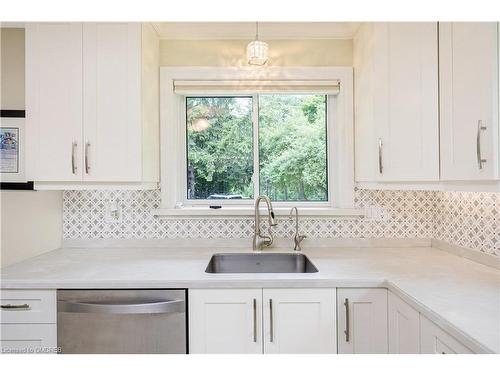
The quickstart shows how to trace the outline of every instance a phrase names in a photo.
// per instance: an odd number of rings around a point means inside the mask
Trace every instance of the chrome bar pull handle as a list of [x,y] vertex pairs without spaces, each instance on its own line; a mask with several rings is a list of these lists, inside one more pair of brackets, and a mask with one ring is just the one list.
[[349,301],[347,297],[344,302],[345,310],[346,324],[346,328],[344,331],[346,339],[346,342],[349,342],[350,338],[349,325],[350,327],[349,310]]
[[379,174],[382,174],[383,172],[383,162],[382,157],[383,159],[382,153],[383,147],[383,143],[381,138],[379,138],[378,143],[378,164]]
[[270,342],[273,342],[274,338],[274,332],[273,315],[273,303],[272,299],[269,300],[270,316]]
[[487,160],[482,158],[481,147],[481,132],[487,129],[487,127],[483,125],[482,120],[478,120],[477,132],[476,141],[476,152],[478,167],[481,171],[483,168],[483,163],[487,162]]
[[89,141],[86,141],[85,146],[85,170],[86,174],[89,174],[90,169],[89,156],[89,151],[90,145],[91,145]]
[[122,304],[112,303],[101,303],[100,301],[92,302],[80,302],[59,300],[57,303],[58,312],[71,313],[89,313],[112,314],[161,314],[185,312],[185,300],[176,300],[156,301],[148,302],[140,301],[136,303],[127,302]]
[[76,156],[77,143],[75,140],[72,144],[71,159],[72,173],[75,174],[76,174],[77,171]]
[[257,301],[254,297],[253,302],[253,342],[257,343]]
[[18,305],[6,304],[4,305],[0,305],[1,309],[9,310],[13,311],[26,310],[30,310],[31,308],[29,304],[20,304]]

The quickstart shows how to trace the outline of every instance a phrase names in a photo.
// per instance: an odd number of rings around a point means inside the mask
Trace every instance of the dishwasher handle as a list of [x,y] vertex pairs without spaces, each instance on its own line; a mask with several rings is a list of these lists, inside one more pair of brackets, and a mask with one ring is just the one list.
[[119,304],[117,303],[87,302],[80,302],[59,300],[57,303],[58,312],[79,313],[90,313],[113,314],[154,314],[177,313],[185,312],[185,300],[172,300],[156,302]]

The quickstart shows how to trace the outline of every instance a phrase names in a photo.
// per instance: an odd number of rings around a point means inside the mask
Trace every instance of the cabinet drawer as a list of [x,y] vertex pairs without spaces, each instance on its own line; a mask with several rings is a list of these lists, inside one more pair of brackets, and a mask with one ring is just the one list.
[[11,354],[20,353],[20,354],[29,353],[48,354],[57,352],[57,333],[56,324],[0,324],[0,342],[1,352],[6,354],[11,353]]
[[420,329],[421,351],[422,354],[469,354],[473,352],[429,320],[421,315],[420,318]]
[[9,323],[56,323],[56,294],[55,290],[0,290],[0,323],[4,324]]

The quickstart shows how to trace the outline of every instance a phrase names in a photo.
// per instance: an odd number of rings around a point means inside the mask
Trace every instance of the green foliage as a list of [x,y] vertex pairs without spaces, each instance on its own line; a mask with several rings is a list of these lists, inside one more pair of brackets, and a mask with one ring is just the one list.
[[[326,97],[321,95],[260,95],[259,100],[259,152],[261,193],[269,195],[274,200],[327,200],[326,149]],[[191,190],[190,198],[206,198],[211,194],[240,194],[247,198],[253,198],[253,185],[251,179],[253,173],[252,102],[251,98],[209,98],[187,98],[188,154],[188,164],[195,177],[187,180]]]
[[188,166],[194,170],[195,181],[188,180],[188,188],[191,187],[190,198],[206,198],[213,193],[242,194],[252,199],[253,195],[251,178],[253,173],[252,116],[252,98],[206,98],[187,98],[188,154]]
[[271,196],[273,200],[312,200],[319,201],[327,199],[326,150],[326,128],[325,115],[326,101],[325,96],[317,95],[261,95],[259,101],[260,180],[261,193]]

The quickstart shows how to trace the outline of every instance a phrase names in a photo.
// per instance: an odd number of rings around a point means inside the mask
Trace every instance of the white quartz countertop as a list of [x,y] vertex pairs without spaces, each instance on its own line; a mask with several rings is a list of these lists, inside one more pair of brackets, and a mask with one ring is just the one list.
[[329,287],[386,287],[475,352],[500,352],[500,271],[428,246],[407,248],[322,248],[304,251],[318,269],[319,273],[307,274],[208,274],[204,271],[212,254],[218,252],[233,252],[228,250],[183,248],[174,249],[156,248],[70,248],[56,250],[14,265],[1,269],[1,289],[27,289],[154,288],[202,288]]

